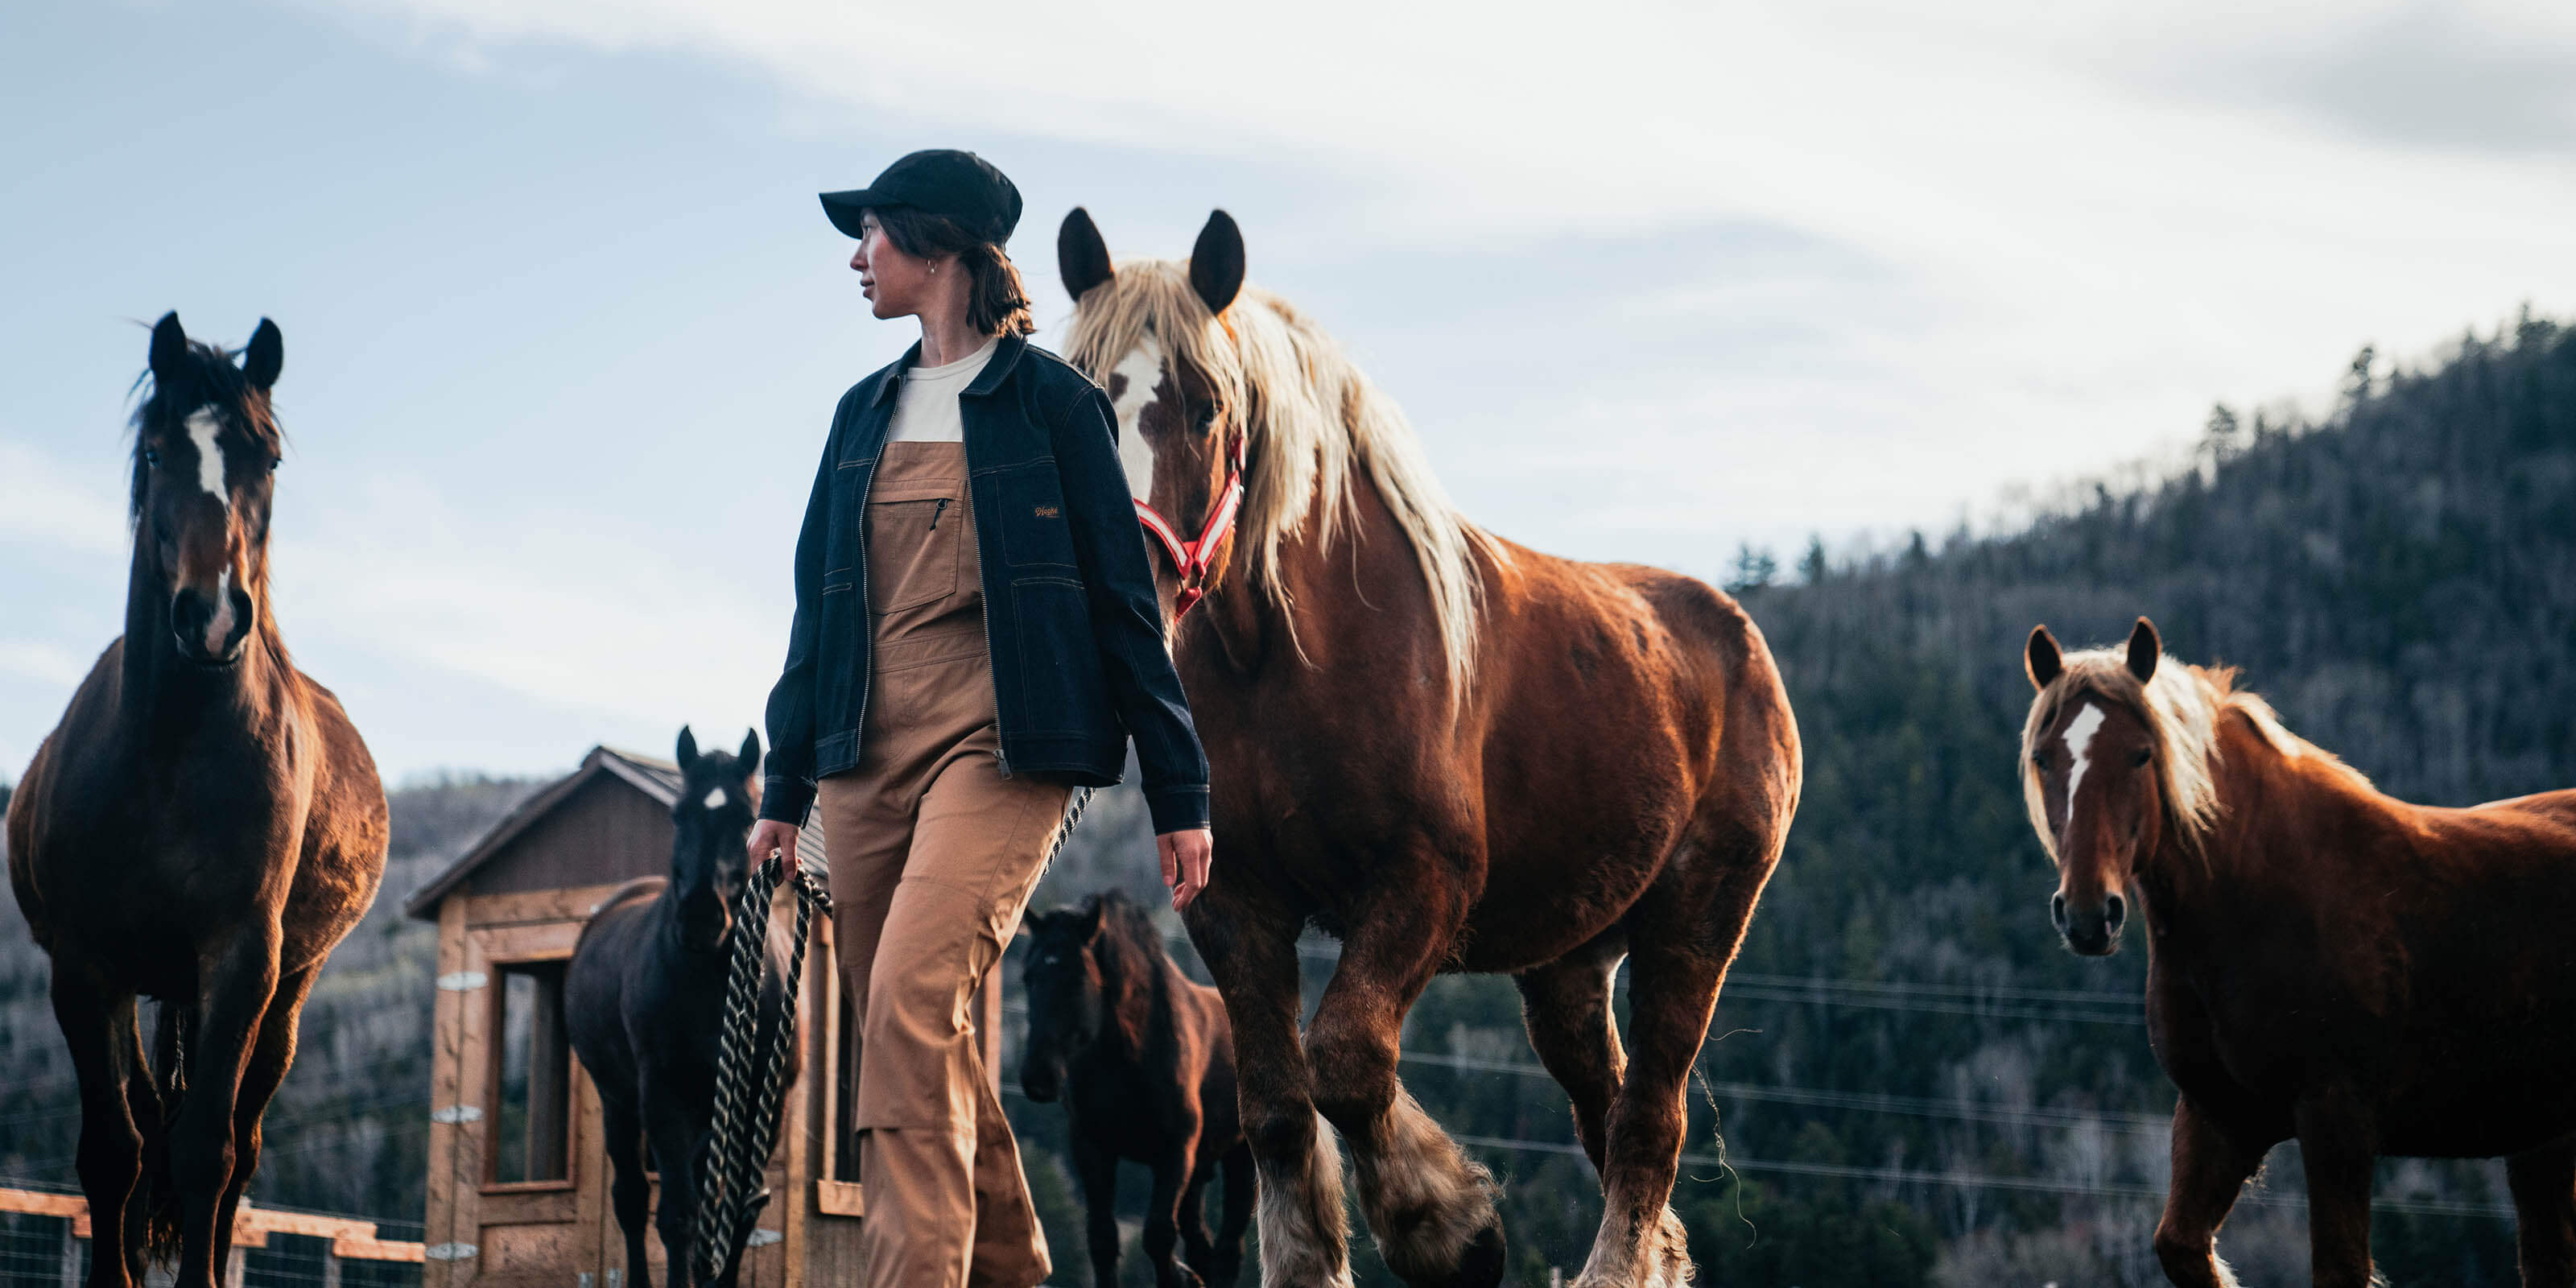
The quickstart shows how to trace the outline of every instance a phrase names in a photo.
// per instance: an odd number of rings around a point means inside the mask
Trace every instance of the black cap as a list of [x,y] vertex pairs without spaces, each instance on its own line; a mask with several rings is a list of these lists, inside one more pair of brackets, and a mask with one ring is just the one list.
[[969,151],[934,149],[912,152],[893,163],[867,188],[818,194],[825,211],[836,227],[851,237],[861,236],[861,212],[870,207],[907,206],[948,219],[995,244],[1006,243],[1021,214],[1022,202],[1016,187],[997,168]]

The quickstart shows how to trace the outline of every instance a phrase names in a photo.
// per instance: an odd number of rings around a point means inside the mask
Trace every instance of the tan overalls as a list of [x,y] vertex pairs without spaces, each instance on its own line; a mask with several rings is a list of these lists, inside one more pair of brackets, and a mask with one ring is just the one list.
[[969,998],[1014,932],[1062,820],[1070,789],[1024,776],[1003,778],[964,445],[958,442],[888,442],[867,495],[865,584],[874,619],[873,667],[858,766],[821,779],[817,796],[828,850],[837,956],[857,1012],[861,1043],[854,1111],[865,1200],[866,1284],[910,1288],[1027,1288],[1047,1277],[1051,1261],[1033,1212],[1015,1143],[969,1027]]

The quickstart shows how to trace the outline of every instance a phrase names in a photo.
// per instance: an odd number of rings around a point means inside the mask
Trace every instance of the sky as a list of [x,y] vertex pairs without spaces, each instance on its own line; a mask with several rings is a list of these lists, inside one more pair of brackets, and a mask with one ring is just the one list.
[[807,0],[285,0],[257,3],[14,0],[0,11],[0,654],[0,781],[16,776],[122,618],[126,426],[150,320],[175,308],[193,335],[238,346],[265,315],[284,330],[274,607],[298,663],[341,696],[389,776],[563,770],[595,742],[661,751],[683,721],[726,746],[755,720],[783,651],[796,520],[837,394],[912,342],[908,324],[873,322],[814,192],[856,186],[914,147],[972,147],[1015,178],[1028,210],[1015,241],[1048,342],[1068,315],[1050,244],[1065,211],[1088,206],[1117,255],[1182,255],[1212,207],[1244,227],[1253,279],[1315,314],[1404,406],[1454,497],[1474,520],[1538,549],[1722,576],[1738,544],[1843,546],[2008,519],[2025,497],[2181,449],[2214,403],[2322,405],[2357,347],[2416,363],[2521,309],[2576,314],[2576,10],[2563,4],[1902,3],[1886,0],[1504,7],[1374,3],[862,6]]

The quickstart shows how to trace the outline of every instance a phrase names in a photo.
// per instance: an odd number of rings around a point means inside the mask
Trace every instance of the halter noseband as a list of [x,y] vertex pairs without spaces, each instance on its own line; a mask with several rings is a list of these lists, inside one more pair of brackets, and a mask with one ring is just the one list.
[[1231,531],[1243,501],[1246,439],[1240,428],[1229,430],[1228,472],[1219,497],[1196,540],[1184,542],[1173,525],[1143,498],[1134,499],[1138,520],[1158,540],[1172,560],[1181,583],[1175,602],[1174,615],[1175,623],[1204,597],[1206,580],[1212,571],[1212,554]]

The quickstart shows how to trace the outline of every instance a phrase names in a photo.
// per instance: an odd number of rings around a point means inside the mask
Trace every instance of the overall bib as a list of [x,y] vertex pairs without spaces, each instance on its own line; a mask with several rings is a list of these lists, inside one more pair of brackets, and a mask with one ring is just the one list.
[[868,1286],[1029,1288],[1047,1276],[1051,1261],[1032,1209],[1015,1143],[969,1025],[969,997],[1011,939],[1063,820],[1069,787],[1001,773],[997,718],[963,443],[900,441],[885,443],[865,509],[866,591],[873,618],[874,660],[858,766],[819,781],[817,803],[827,842],[837,961],[855,1005],[860,1041],[854,1111],[867,1213],[862,1234]]

